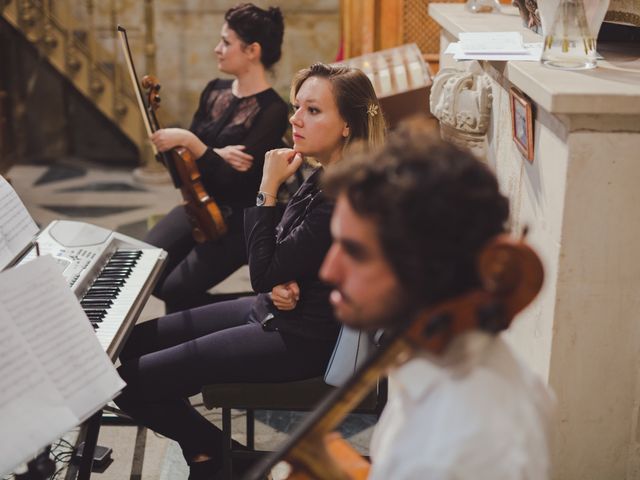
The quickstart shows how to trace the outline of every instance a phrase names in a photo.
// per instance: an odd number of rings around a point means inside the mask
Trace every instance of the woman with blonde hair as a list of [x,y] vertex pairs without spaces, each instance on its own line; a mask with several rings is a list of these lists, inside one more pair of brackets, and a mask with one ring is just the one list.
[[[245,209],[245,232],[252,285],[258,296],[213,304],[169,315],[136,326],[120,357],[122,364],[119,371],[127,386],[115,402],[140,423],[178,442],[191,469],[190,480],[215,478],[222,467],[222,433],[189,404],[188,397],[197,394],[205,384],[249,382],[287,382],[323,375],[340,329],[329,303],[330,288],[319,279],[318,270],[331,243],[329,225],[334,203],[322,193],[319,181],[323,171],[341,160],[348,146],[360,141],[365,148],[378,146],[384,140],[384,121],[371,83],[361,71],[341,66],[316,64],[298,73],[293,82],[291,94],[294,112],[290,119],[295,148],[273,150],[267,153],[255,207]],[[320,165],[293,195],[282,214],[276,206],[276,193],[280,185],[296,172],[308,155]]]

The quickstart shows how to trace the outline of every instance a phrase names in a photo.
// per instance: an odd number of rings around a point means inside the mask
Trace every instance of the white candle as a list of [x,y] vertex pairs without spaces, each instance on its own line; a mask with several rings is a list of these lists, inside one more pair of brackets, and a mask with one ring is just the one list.
[[409,89],[409,88],[406,70],[402,57],[400,55],[396,54],[393,59],[394,64],[393,71],[396,88],[397,91],[405,91]]
[[411,83],[413,88],[417,88],[425,84],[425,75],[421,64],[418,59],[414,59],[414,60],[410,62],[408,66]]
[[381,96],[392,94],[392,88],[391,77],[389,69],[386,63],[382,57],[378,57],[377,70],[380,90],[379,92]]

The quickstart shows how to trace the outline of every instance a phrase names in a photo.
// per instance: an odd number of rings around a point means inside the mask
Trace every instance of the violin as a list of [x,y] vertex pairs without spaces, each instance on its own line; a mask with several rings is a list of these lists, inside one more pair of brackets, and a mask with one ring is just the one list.
[[[183,200],[183,205],[192,227],[192,234],[195,241],[201,243],[217,239],[227,232],[227,225],[220,209],[216,202],[206,191],[201,180],[201,175],[192,154],[188,149],[180,147],[172,149],[166,152],[158,152],[154,144],[151,144],[156,157],[168,170],[176,188],[180,189]],[[160,99],[159,92],[161,87],[158,79],[150,75],[143,77],[142,86],[147,92],[145,103],[133,62],[125,29],[119,25],[117,28],[125,58],[145,127],[149,136],[161,128],[155,113],[159,107]]]
[[422,311],[411,319],[401,322],[382,347],[344,385],[327,396],[279,450],[263,458],[248,473],[244,480],[259,480],[265,477],[278,462],[284,461],[292,467],[287,480],[364,480],[368,477],[370,465],[338,434],[332,432],[350,411],[358,405],[390,368],[396,368],[409,360],[419,351],[427,351],[433,354],[442,354],[455,337],[473,329],[479,329],[495,334],[508,328],[515,315],[530,303],[540,291],[544,277],[541,261],[535,252],[521,240],[515,240],[506,235],[499,235],[487,244],[478,256],[477,268],[481,282],[480,287]]

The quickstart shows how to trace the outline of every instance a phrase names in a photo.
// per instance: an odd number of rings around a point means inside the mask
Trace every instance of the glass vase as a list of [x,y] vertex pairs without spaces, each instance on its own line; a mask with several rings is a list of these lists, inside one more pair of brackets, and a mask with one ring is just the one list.
[[551,68],[571,70],[578,70],[596,68],[597,62],[596,39],[608,7],[609,0],[546,0],[539,3],[539,10],[544,34],[543,49],[541,61],[544,65]]

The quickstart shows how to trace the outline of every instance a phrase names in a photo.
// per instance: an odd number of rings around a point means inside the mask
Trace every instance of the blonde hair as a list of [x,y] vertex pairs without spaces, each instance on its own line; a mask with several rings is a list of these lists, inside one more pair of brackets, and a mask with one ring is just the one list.
[[312,77],[326,78],[332,85],[333,95],[340,114],[349,127],[350,134],[345,143],[344,147],[351,147],[355,142],[364,143],[365,149],[374,149],[383,145],[385,137],[385,124],[381,109],[373,87],[369,79],[361,70],[343,65],[331,65],[320,63],[316,63],[307,68],[299,71],[294,78],[291,89],[291,98],[292,104],[304,81]]

